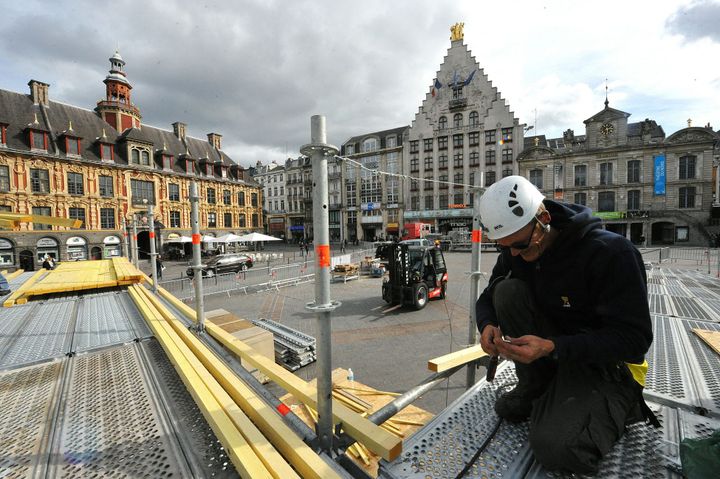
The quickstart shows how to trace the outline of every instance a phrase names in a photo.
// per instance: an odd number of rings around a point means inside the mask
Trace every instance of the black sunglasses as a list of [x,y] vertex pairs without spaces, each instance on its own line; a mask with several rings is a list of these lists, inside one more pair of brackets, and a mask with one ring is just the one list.
[[533,217],[533,226],[528,237],[526,241],[522,242],[517,242],[507,246],[501,246],[501,249],[505,249],[508,250],[512,249],[519,250],[523,250],[527,249],[530,245],[532,240],[532,237],[535,231],[538,221],[536,217]]

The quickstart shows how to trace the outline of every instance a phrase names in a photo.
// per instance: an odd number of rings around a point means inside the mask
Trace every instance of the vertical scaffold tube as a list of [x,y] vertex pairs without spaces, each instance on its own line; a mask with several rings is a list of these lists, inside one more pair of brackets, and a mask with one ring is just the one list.
[[[470,286],[470,300],[469,309],[470,313],[468,333],[468,345],[472,346],[476,344],[478,340],[478,335],[475,304],[480,294],[479,286],[481,259],[481,247],[482,233],[479,210],[480,188],[473,189],[473,210],[472,239],[471,265]],[[469,389],[475,384],[475,375],[476,367],[474,362],[467,364],[466,379],[466,388]]]
[[156,250],[155,235],[154,209],[154,205],[150,204],[148,207],[148,221],[149,229],[150,251],[150,255],[151,269],[153,281],[152,284],[152,291],[157,294],[158,278],[157,263],[156,258],[157,254]]
[[201,256],[201,238],[199,220],[199,199],[197,183],[192,181],[190,187],[191,217],[192,239],[192,247],[193,251],[192,268],[194,273],[193,278],[195,293],[195,306],[199,332],[204,332],[205,327],[203,282]]

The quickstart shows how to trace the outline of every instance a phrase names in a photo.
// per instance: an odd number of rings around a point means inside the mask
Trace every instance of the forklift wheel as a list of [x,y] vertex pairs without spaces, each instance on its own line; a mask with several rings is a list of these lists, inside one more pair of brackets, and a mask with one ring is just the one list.
[[415,285],[415,289],[413,305],[416,310],[420,310],[424,308],[428,301],[428,291],[427,286],[423,283]]

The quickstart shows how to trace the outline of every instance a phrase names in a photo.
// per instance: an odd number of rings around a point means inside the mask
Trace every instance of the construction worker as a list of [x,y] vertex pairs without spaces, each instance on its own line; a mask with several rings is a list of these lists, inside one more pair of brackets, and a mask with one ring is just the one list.
[[545,468],[583,474],[595,472],[600,460],[622,436],[625,425],[645,419],[659,426],[641,396],[648,363],[643,359],[653,339],[648,303],[644,263],[638,250],[624,237],[602,229],[600,219],[592,216],[588,207],[547,200],[525,177],[509,176],[491,185],[480,199],[480,216],[486,236],[500,246],[501,250],[487,287],[476,303],[477,320],[483,351],[514,361],[518,381],[514,388],[497,399],[495,409],[500,417],[513,423],[530,419],[530,444],[537,459]]

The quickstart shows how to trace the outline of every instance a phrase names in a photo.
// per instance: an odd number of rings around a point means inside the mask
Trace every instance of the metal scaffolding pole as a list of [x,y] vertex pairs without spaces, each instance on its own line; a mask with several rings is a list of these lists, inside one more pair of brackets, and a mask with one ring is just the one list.
[[193,257],[191,266],[194,272],[193,280],[195,291],[195,306],[199,332],[204,332],[205,328],[203,282],[201,256],[201,239],[199,221],[199,199],[197,183],[192,181],[190,187],[191,217],[192,237]]
[[150,257],[152,277],[153,278],[152,287],[152,292],[157,293],[158,279],[158,275],[156,257],[157,256],[155,238],[154,208],[154,207],[151,203],[148,207],[148,223],[150,231],[149,230],[150,248]]
[[[470,283],[470,292],[468,340],[468,345],[472,346],[478,343],[478,332],[476,318],[476,311],[475,304],[480,295],[479,282],[480,278],[482,229],[480,220],[479,207],[481,188],[474,188],[473,193],[473,215],[472,238],[471,266]],[[469,389],[475,384],[475,375],[476,367],[474,362],[467,364],[466,377],[466,388]]]
[[138,253],[137,230],[137,220],[135,214],[133,214],[133,221],[132,225],[133,231],[131,240],[132,250],[132,258],[133,264],[137,269],[138,265],[138,260],[139,256]]
[[128,230],[127,219],[123,217],[123,233],[122,237],[123,241],[122,247],[123,245],[123,256],[129,259],[130,259],[130,254],[128,242]]
[[318,412],[317,435],[321,449],[330,455],[333,445],[332,391],[331,336],[331,312],[341,304],[330,300],[330,265],[328,193],[327,159],[329,155],[335,155],[339,152],[336,147],[326,143],[326,133],[325,116],[315,115],[311,117],[311,143],[300,148],[302,154],[311,158],[313,177],[313,224],[316,265],[315,280],[315,301],[306,305],[307,310],[316,312],[317,347],[317,395]]

